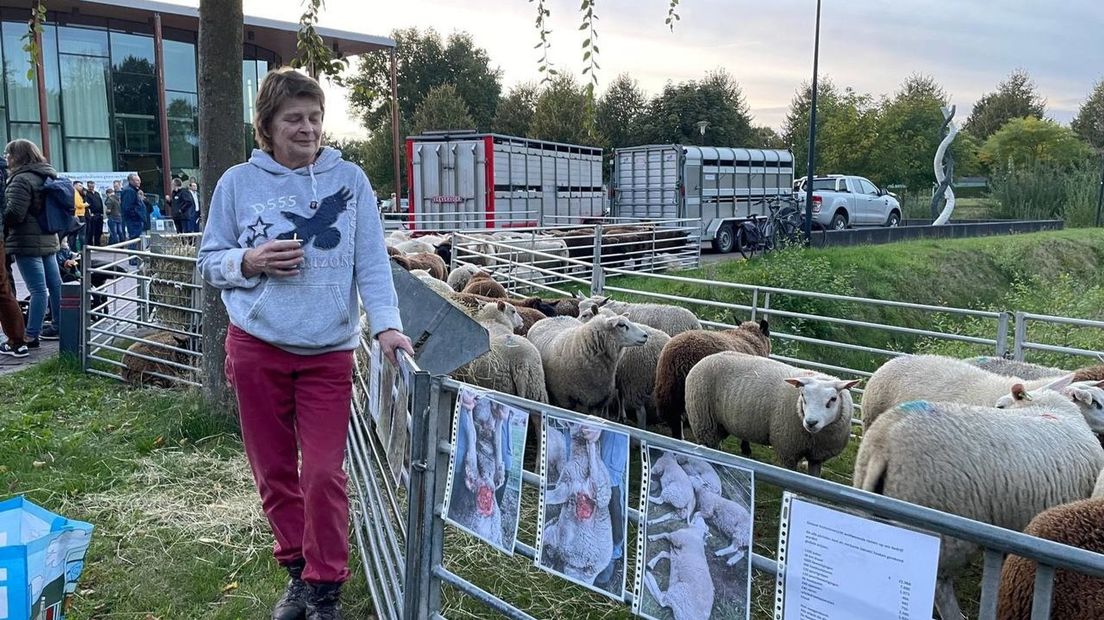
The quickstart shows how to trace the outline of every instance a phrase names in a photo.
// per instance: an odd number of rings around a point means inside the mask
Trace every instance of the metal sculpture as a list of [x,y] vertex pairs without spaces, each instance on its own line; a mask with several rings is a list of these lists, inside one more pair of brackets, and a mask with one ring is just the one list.
[[[955,206],[955,198],[953,190],[954,159],[949,150],[949,146],[956,136],[959,128],[952,122],[955,112],[955,106],[941,108],[944,120],[939,132],[943,137],[935,155],[933,164],[937,182],[937,187],[933,195],[931,205],[931,213],[934,220],[932,225],[943,225],[948,222]],[[941,201],[946,201],[940,213],[939,206]]]

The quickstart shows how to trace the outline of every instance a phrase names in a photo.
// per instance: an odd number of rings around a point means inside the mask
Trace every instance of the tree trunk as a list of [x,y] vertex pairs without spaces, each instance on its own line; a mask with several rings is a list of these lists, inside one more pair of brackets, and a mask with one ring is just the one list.
[[[199,151],[202,204],[209,209],[216,182],[228,168],[241,162],[244,150],[242,116],[243,103],[242,92],[243,10],[242,0],[201,0],[199,10],[200,17],[199,38]],[[204,282],[203,295],[203,382],[205,398],[213,410],[233,411],[234,405],[224,375],[225,357],[224,343],[229,321],[218,290]]]

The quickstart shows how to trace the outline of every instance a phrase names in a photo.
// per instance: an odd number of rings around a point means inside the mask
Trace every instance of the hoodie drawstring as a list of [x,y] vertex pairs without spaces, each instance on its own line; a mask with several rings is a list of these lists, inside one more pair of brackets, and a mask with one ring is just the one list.
[[314,164],[312,163],[308,165],[308,171],[311,179],[312,201],[316,204],[318,203],[317,186],[316,178],[314,172]]

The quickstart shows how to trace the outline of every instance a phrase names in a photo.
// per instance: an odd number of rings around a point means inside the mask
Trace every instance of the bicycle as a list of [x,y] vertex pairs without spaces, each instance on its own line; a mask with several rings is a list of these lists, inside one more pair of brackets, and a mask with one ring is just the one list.
[[758,251],[766,252],[801,241],[801,232],[799,214],[795,203],[791,197],[776,196],[757,201],[754,205],[764,204],[770,212],[765,216],[754,216],[740,224],[735,234],[734,244],[736,248],[745,259],[749,259]]

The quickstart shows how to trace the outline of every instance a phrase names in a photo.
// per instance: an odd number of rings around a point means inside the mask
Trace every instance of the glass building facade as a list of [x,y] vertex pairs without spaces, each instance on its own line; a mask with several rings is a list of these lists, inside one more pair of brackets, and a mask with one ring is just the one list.
[[[160,191],[167,175],[197,176],[198,157],[197,33],[167,28],[162,30],[165,97],[164,109],[159,104],[156,71],[155,41],[152,24],[146,23],[50,13],[50,21],[44,25],[42,47],[51,161],[57,170],[76,172],[138,171],[145,187]],[[30,11],[4,8],[0,10],[0,54],[4,69],[4,83],[0,93],[0,139],[26,138],[41,145],[38,88],[28,53],[23,48]],[[246,137],[246,155],[253,145],[251,128],[253,102],[260,78],[280,61],[275,53],[248,43],[243,48],[243,131]],[[168,163],[162,160],[161,117],[168,119]]]

